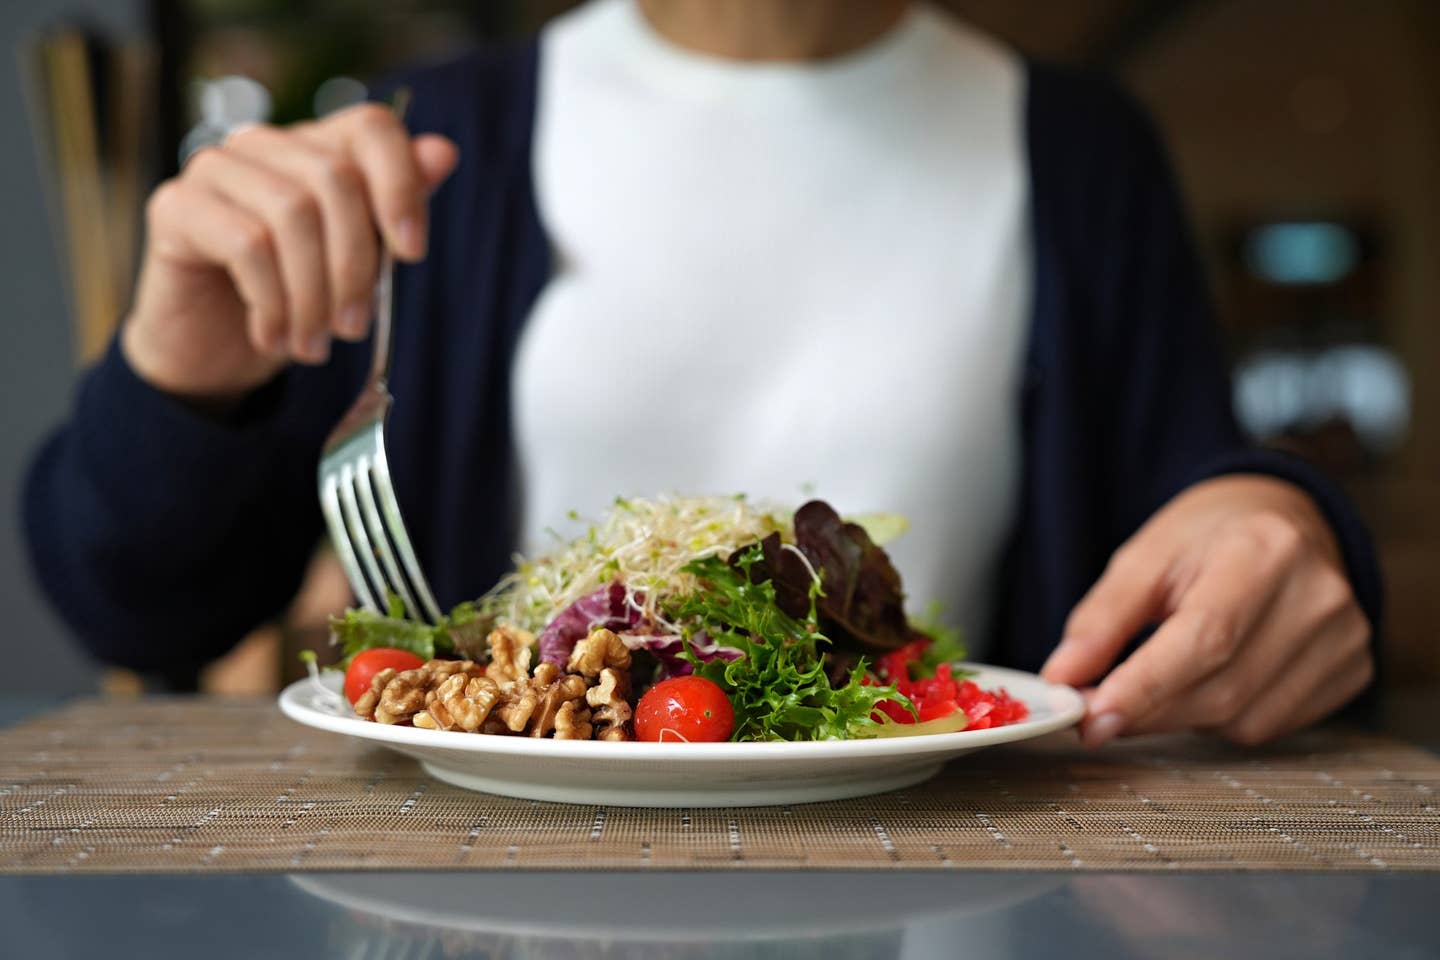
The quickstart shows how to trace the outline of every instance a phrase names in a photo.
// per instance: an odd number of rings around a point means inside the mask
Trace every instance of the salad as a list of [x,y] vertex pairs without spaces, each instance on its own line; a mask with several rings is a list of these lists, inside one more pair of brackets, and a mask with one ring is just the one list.
[[514,569],[478,601],[459,605],[437,626],[408,620],[394,600],[387,615],[356,609],[332,620],[332,640],[342,651],[346,696],[357,716],[368,721],[486,734],[583,739],[675,741],[796,741],[902,736],[998,726],[1025,719],[1028,709],[1001,689],[982,690],[957,663],[965,653],[955,632],[907,617],[899,575],[877,540],[904,528],[894,516],[845,520],[825,501],[810,501],[791,513],[751,504],[742,497],[619,499],[584,535],[537,559],[518,558]]

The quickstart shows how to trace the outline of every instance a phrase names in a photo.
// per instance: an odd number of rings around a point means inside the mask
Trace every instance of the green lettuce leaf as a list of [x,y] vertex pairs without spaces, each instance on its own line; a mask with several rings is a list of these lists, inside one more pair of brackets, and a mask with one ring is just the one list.
[[343,658],[339,665],[344,668],[359,651],[380,647],[391,647],[409,651],[427,660],[442,656],[460,655],[471,659],[484,650],[484,626],[473,604],[467,602],[456,606],[449,615],[433,626],[406,618],[403,604],[398,597],[391,595],[387,613],[381,614],[363,609],[349,609],[342,616],[330,618],[331,642],[341,648]]

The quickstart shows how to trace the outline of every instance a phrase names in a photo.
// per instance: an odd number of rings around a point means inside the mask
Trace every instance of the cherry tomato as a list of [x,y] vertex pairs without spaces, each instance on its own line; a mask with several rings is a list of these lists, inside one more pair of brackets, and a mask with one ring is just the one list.
[[638,702],[634,720],[636,735],[642,741],[722,742],[728,739],[733,729],[734,717],[733,708],[721,687],[707,679],[694,675],[670,678],[655,685]]
[[424,665],[425,661],[416,654],[396,648],[371,648],[355,655],[346,671],[344,683],[344,691],[347,698],[353,705],[370,687],[373,676],[385,668],[393,668],[399,671],[413,669]]

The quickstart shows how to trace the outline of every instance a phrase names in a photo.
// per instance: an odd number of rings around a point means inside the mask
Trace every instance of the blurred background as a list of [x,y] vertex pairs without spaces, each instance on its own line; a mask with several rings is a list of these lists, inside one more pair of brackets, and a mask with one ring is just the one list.
[[[1032,56],[1113,72],[1149,106],[1169,141],[1210,273],[1234,369],[1236,412],[1256,441],[1301,452],[1342,481],[1373,526],[1388,581],[1388,701],[1393,723],[1403,728],[1427,716],[1423,690],[1440,682],[1440,645],[1430,631],[1440,616],[1440,384],[1428,377],[1440,340],[1440,2],[1412,0],[945,0],[945,6]],[[572,2],[546,0],[31,0],[0,8],[0,35],[18,82],[0,85],[0,177],[7,201],[0,233],[9,346],[0,353],[0,495],[11,507],[0,515],[0,593],[10,669],[0,674],[0,693],[50,694],[141,690],[148,681],[88,662],[36,593],[23,560],[15,509],[23,467],[39,438],[65,414],[75,372],[102,349],[129,300],[144,196],[194,149],[251,120],[293,121],[338,109],[365,96],[365,81],[405,62],[444,56],[466,46],[533,30]],[[346,600],[344,580],[322,559],[286,621],[260,631],[195,681],[203,689],[238,693],[270,691],[295,670],[294,649],[323,644],[325,614]]]

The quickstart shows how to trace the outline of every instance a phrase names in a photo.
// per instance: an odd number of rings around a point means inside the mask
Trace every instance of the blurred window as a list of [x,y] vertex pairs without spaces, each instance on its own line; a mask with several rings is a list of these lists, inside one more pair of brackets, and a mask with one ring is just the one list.
[[1268,441],[1309,434],[1335,423],[1346,424],[1369,455],[1378,456],[1393,452],[1404,440],[1410,424],[1411,396],[1410,377],[1396,356],[1386,348],[1366,344],[1343,344],[1312,352],[1271,350],[1254,353],[1236,366],[1234,399],[1237,416],[1245,430],[1257,440]]
[[1321,222],[1292,222],[1271,224],[1255,229],[1245,241],[1244,258],[1249,271],[1259,279],[1276,284],[1293,285],[1331,284],[1340,281],[1354,269],[1360,258],[1360,246],[1353,232],[1340,224]]

